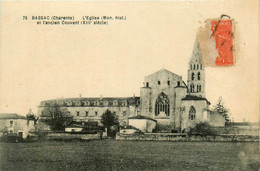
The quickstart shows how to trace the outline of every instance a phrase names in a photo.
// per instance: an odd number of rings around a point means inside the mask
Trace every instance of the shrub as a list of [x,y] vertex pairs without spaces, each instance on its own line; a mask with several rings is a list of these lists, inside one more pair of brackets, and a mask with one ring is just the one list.
[[198,123],[193,129],[192,127],[188,133],[190,135],[198,135],[205,136],[209,135],[213,136],[217,135],[217,133],[216,129],[209,124],[210,123],[205,122],[202,122]]

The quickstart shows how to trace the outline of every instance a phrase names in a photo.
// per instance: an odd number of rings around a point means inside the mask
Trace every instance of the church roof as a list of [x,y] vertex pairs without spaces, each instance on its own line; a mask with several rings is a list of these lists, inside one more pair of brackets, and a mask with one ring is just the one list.
[[178,75],[164,68],[160,70],[155,72],[156,73],[151,74],[145,77],[150,77],[150,76],[158,74],[165,73],[172,75],[173,77],[177,77],[180,78],[182,77]]
[[209,105],[210,103],[206,98],[202,97],[195,96],[187,95],[186,97],[181,100],[206,100],[206,101]]
[[15,113],[0,113],[0,119],[26,119],[26,117]]
[[158,122],[157,121],[149,117],[141,115],[137,115],[137,116],[130,117],[127,119],[145,119],[154,121]]

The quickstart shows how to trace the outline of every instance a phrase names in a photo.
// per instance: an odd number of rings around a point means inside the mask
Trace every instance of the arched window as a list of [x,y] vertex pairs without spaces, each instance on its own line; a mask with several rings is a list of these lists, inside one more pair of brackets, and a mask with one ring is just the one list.
[[202,64],[200,64],[200,68],[202,71]]
[[113,101],[113,106],[117,106],[118,105],[118,101],[116,100]]
[[192,71],[192,64],[190,64],[190,68]]
[[199,65],[197,63],[197,71],[199,69]]
[[159,94],[155,104],[155,114],[156,116],[160,114],[162,112],[164,112],[168,117],[170,113],[170,109],[169,100],[166,94],[162,92],[162,93]]
[[198,72],[198,80],[200,80],[200,72]]
[[194,80],[195,74],[193,73],[192,72],[191,79]]
[[195,65],[194,63],[193,68],[195,71]]
[[192,83],[190,86],[190,92],[194,92],[194,85]]
[[189,120],[195,120],[196,118],[196,111],[194,107],[192,105],[189,111]]
[[197,86],[197,92],[200,92],[201,90],[201,85],[199,83]]

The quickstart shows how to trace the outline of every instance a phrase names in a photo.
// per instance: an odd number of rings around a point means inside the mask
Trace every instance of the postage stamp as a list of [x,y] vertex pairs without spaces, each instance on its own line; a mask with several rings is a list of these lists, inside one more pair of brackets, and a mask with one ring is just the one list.
[[229,17],[230,16],[223,15],[218,19],[210,19],[205,21],[206,24],[205,27],[200,28],[198,33],[198,37],[202,54],[204,60],[204,64],[205,66],[216,67],[229,67],[234,65],[235,64],[234,43],[234,20]]

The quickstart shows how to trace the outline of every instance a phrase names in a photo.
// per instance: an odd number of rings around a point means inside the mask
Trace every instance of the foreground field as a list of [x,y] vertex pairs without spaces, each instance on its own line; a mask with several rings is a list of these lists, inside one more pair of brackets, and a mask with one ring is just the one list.
[[163,142],[155,141],[151,142],[145,141],[121,141],[104,140],[100,141],[76,142],[48,142],[26,143],[0,143],[0,170],[86,170],[258,170],[259,164],[259,152],[258,143],[238,143],[204,142]]

